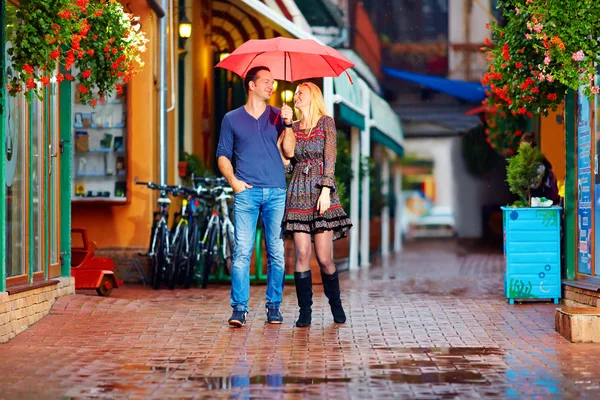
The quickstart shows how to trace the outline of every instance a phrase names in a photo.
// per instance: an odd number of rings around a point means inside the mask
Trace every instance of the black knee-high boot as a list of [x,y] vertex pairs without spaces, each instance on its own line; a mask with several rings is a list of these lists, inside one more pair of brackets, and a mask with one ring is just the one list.
[[329,300],[329,302],[334,320],[334,322],[339,323],[345,323],[346,319],[346,316],[342,306],[340,295],[340,291],[339,280],[337,271],[332,274],[325,274],[322,270],[321,273],[324,289],[325,294]]
[[300,309],[299,318],[296,322],[296,327],[306,327],[311,325],[312,308],[311,307],[313,303],[312,298],[313,294],[312,289],[312,275],[310,270],[302,272],[295,272],[294,274],[296,291],[298,303]]

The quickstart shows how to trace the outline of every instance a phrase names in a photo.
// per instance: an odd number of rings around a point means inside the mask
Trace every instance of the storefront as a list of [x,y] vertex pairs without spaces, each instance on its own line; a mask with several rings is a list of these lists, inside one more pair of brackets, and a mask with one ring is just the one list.
[[[70,161],[63,151],[66,146],[61,114],[70,111],[69,106],[64,107],[63,98],[70,95],[69,85],[53,82],[46,88],[42,102],[33,96],[29,103],[24,96],[9,97],[6,88],[6,82],[16,73],[7,52],[12,46],[10,39],[18,26],[16,18],[17,7],[16,2],[9,1],[2,4],[0,12],[2,68],[2,90],[1,105],[2,115],[0,151],[0,205],[0,291],[7,294],[0,297],[0,303],[11,303],[23,298],[30,298],[20,306],[2,307],[0,315],[7,314],[0,326],[0,341],[5,341],[45,315],[56,297],[62,294],[73,292],[73,281],[70,277],[70,261],[68,257],[70,231],[69,220],[70,204],[65,194],[69,179]],[[43,301],[39,301],[41,293],[52,293]],[[61,257],[66,251],[67,258]]]
[[[568,95],[565,107],[566,137],[566,174],[564,240],[564,265],[565,269],[563,285],[564,298],[567,305],[600,306],[600,218],[600,169],[598,165],[598,157],[600,153],[600,96],[596,95],[592,100],[588,99],[581,88],[577,93],[572,92]],[[596,75],[596,81],[600,80],[600,75]]]

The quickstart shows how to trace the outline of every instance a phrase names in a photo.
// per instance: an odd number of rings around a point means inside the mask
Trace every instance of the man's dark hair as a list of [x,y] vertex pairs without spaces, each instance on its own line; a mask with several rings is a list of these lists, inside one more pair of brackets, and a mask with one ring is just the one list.
[[532,148],[538,147],[537,146],[537,144],[533,135],[534,134],[528,133],[527,133],[522,136],[520,143],[529,143]]
[[249,92],[249,83],[252,82],[256,82],[258,74],[261,70],[265,70],[270,72],[270,69],[264,66],[257,66],[252,68],[251,68],[247,73],[244,79],[244,87],[246,91],[247,95]]

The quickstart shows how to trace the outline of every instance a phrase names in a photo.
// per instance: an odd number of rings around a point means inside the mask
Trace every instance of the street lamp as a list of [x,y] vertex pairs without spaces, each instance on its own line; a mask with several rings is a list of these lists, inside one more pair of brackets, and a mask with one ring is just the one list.
[[192,25],[185,15],[183,15],[179,22],[179,34],[180,38],[186,40],[190,38],[191,37],[192,29]]
[[230,53],[226,52],[224,52],[219,54],[219,60],[220,62],[224,60],[224,59],[230,55]]
[[294,97],[294,92],[293,92],[290,90],[283,90],[281,94],[282,101],[286,103],[292,101]]

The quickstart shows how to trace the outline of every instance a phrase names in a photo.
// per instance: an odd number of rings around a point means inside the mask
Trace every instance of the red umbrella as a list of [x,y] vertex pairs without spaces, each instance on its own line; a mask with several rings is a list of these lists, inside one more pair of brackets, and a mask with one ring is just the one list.
[[243,78],[249,69],[255,66],[265,66],[270,69],[274,79],[294,82],[303,79],[326,77],[336,77],[355,65],[338,51],[328,46],[322,45],[313,40],[301,39],[293,39],[281,37],[271,39],[251,40],[243,44],[215,66],[232,71]]

